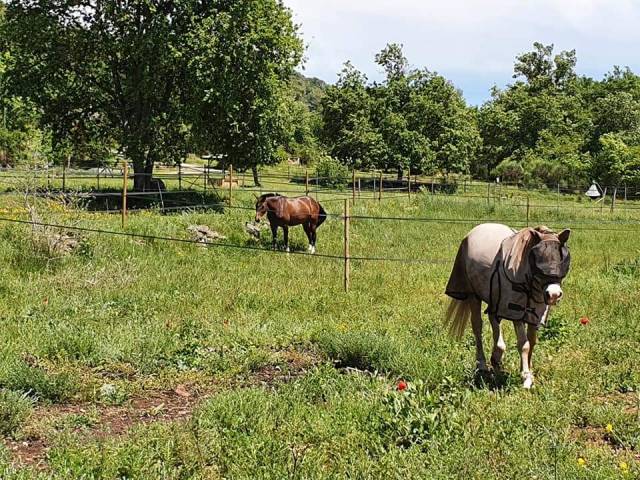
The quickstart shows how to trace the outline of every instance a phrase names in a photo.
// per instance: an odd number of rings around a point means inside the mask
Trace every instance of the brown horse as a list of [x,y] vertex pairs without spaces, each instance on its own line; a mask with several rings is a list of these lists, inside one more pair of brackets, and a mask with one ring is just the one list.
[[315,200],[307,196],[288,198],[275,193],[268,193],[258,197],[255,205],[256,211],[255,222],[259,222],[266,215],[270,223],[273,239],[272,246],[276,249],[278,227],[282,227],[284,233],[285,251],[290,252],[289,246],[288,231],[289,226],[302,225],[309,241],[309,251],[313,254],[316,249],[316,230],[326,219],[327,215],[322,206]]

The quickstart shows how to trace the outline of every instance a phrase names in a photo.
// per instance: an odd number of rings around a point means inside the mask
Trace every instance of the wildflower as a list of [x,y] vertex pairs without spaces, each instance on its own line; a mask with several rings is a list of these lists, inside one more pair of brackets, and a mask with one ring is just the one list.
[[579,457],[577,461],[577,464],[582,467],[584,467],[586,464],[585,458]]
[[403,391],[407,388],[407,384],[405,381],[401,380],[400,380],[397,385],[397,390],[399,391]]
[[624,473],[628,473],[629,469],[629,465],[625,462],[623,461],[619,463],[619,467],[622,472]]
[[610,434],[613,433],[613,428],[612,423],[611,425],[610,423],[606,425],[606,432]]
[[590,321],[588,317],[581,317],[580,320],[581,325],[586,326]]

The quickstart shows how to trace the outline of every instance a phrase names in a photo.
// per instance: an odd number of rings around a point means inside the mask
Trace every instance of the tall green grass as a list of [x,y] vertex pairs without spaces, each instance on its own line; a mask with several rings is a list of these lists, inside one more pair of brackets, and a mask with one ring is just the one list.
[[[474,348],[470,333],[460,344],[450,339],[441,323],[446,300],[443,291],[458,244],[477,219],[500,220],[513,225],[526,224],[526,213],[519,201],[493,202],[426,194],[379,201],[358,200],[352,210],[353,215],[430,217],[454,223],[352,220],[351,255],[436,260],[432,263],[353,262],[351,292],[342,292],[342,261],[327,259],[87,233],[81,250],[63,258],[49,258],[31,244],[28,226],[0,222],[0,405],[9,404],[0,424],[2,435],[19,437],[29,426],[29,411],[48,405],[73,402],[106,403],[100,392],[104,383],[115,384],[122,403],[151,389],[166,390],[188,381],[217,392],[199,406],[189,422],[137,426],[125,437],[92,439],[78,436],[72,429],[51,437],[47,473],[13,467],[11,453],[0,448],[0,478],[512,478],[633,478],[639,474],[637,460],[640,438],[636,397],[640,384],[640,331],[637,269],[640,225],[626,224],[622,230],[595,230],[629,218],[567,200],[573,210],[531,209],[530,223],[571,228],[572,270],[565,283],[565,301],[553,311],[549,330],[543,330],[534,354],[535,388],[530,392],[521,391],[513,328],[504,322],[507,345],[506,378],[498,384],[477,383],[473,370]],[[163,215],[153,212],[131,214],[126,232],[189,239],[188,225],[205,223],[239,246],[254,245],[242,228],[252,217],[251,210],[227,209],[223,211]],[[280,352],[293,349],[318,355],[317,365],[292,382],[265,387],[251,384],[251,374],[272,367],[284,368]],[[64,209],[44,201],[39,207],[46,221],[120,231],[119,216]],[[342,220],[331,218],[318,231],[319,253],[342,255]],[[306,249],[306,238],[300,227],[290,231],[293,248]],[[234,205],[251,207],[252,195],[235,191]],[[327,200],[325,210],[340,214],[343,203]],[[21,200],[5,196],[0,200],[13,209]],[[407,380],[410,391],[396,391],[397,380]],[[268,248],[271,242],[266,233],[258,245]],[[627,475],[619,468],[622,461],[630,465]],[[338,197],[320,194],[320,201]],[[539,203],[555,200],[552,193]],[[243,388],[219,387],[241,384]]]

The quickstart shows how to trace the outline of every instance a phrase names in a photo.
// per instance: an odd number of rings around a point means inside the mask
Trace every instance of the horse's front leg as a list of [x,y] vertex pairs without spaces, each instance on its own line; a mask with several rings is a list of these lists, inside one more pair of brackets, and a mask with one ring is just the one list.
[[489,317],[493,334],[493,341],[494,345],[491,357],[491,362],[492,366],[495,371],[502,371],[502,359],[506,348],[501,329],[500,321],[496,315],[491,314]]
[[528,365],[533,379],[533,375],[532,371],[533,369],[532,360],[532,356],[534,348],[537,342],[537,335],[538,331],[535,326],[529,324],[527,328],[527,334],[529,345]]
[[524,322],[513,322],[517,337],[517,344],[521,359],[521,377],[523,381],[523,388],[529,389],[533,386],[534,378],[533,374],[530,369],[530,360],[533,346],[531,340],[531,332],[533,327],[530,326],[528,333]]
[[278,227],[276,224],[272,223],[270,225],[272,233],[272,249],[275,250],[277,249],[277,233]]
[[284,234],[284,239],[285,249],[287,253],[290,252],[289,243],[289,228],[287,225],[283,225],[282,227]]

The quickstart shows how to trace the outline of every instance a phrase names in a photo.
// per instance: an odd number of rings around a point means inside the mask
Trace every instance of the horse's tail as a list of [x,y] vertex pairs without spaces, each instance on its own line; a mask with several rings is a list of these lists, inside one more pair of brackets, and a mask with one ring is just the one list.
[[474,303],[478,301],[474,297],[470,297],[463,300],[451,299],[446,312],[445,321],[448,325],[450,335],[457,339],[461,339],[470,320]]
[[316,227],[319,227],[327,218],[327,212],[323,209],[322,205],[318,203],[319,209],[318,223],[317,223]]

